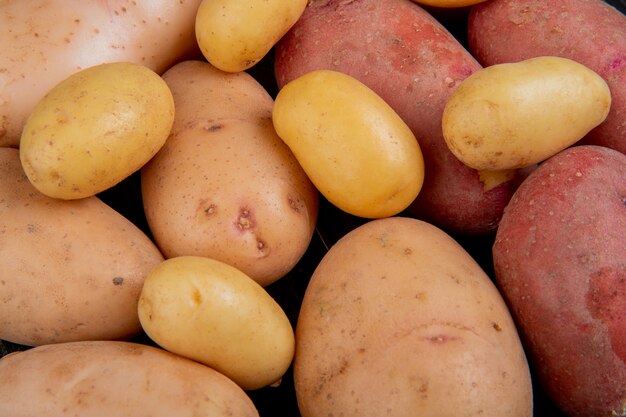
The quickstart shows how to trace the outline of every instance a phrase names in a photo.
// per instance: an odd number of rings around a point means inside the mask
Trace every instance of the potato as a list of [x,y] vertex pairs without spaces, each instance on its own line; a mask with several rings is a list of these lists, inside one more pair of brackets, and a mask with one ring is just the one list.
[[570,417],[624,415],[626,403],[626,292],[626,156],[609,148],[587,145],[581,145],[564,150],[543,163],[521,184],[504,213],[493,248],[493,258],[497,282],[517,322],[535,373],[552,400]]
[[[509,62],[515,62],[539,56],[552,55],[572,59],[588,67],[604,78],[611,90],[612,102],[610,113],[604,122],[590,132],[580,143],[606,146],[626,153],[626,64],[626,15],[601,0],[499,0],[482,3],[471,9],[467,24],[468,46],[473,55],[485,66]],[[616,1],[614,5],[625,3]]]
[[79,200],[66,201],[46,197],[33,188],[22,169],[17,148],[0,148],[0,277],[0,339],[26,345],[35,345],[93,339],[122,339],[137,335],[141,329],[137,313],[137,304],[143,281],[150,270],[164,260],[154,243],[143,232],[95,196]]
[[39,191],[50,197],[65,199],[75,199],[89,197],[112,187],[140,169],[165,143],[173,123],[175,111],[173,97],[167,85],[160,76],[142,65],[120,62],[97,65],[76,73],[54,87],[36,106],[26,122],[20,144],[20,158],[28,178]]
[[204,416],[225,417],[229,416],[258,417],[258,413],[249,397],[237,385],[213,369],[154,347],[134,343],[114,341],[87,341],[65,343],[43,346],[9,355],[0,359],[0,379],[3,383],[0,392],[0,415],[18,417],[46,416],[57,417],[70,415],[83,417],[112,416],[127,417]]
[[182,256],[168,259],[151,271],[144,284],[138,306],[139,317],[144,330],[151,339],[169,351],[205,364],[219,371],[247,390],[257,389],[279,381],[292,362],[294,351],[294,334],[289,320],[282,309],[263,287],[239,270],[225,263],[208,258],[195,256]]
[[225,73],[200,60],[179,63],[163,75],[174,95],[176,116],[171,135],[165,145],[141,171],[142,197],[148,223],[157,244],[167,258],[184,255],[205,256],[233,265],[265,287],[289,272],[304,254],[311,240],[317,219],[318,197],[317,191],[289,149],[276,134],[271,119],[273,100],[266,90],[247,73]]
[[454,233],[473,234],[486,234],[494,230],[516,185],[513,172],[499,173],[480,173],[464,165],[449,151],[442,136],[441,119],[444,107],[449,97],[461,81],[482,67],[456,39],[431,15],[418,5],[405,0],[365,0],[361,1],[313,0],[293,27],[277,44],[275,50],[275,73],[279,88],[309,71],[321,69],[340,71],[361,81],[387,102],[409,127],[419,142],[425,165],[424,184],[416,199],[407,209],[406,214],[425,220]]
[[343,73],[329,70],[317,70],[303,75],[285,85],[278,93],[273,110],[273,123],[279,136],[288,145],[315,186],[328,200],[339,208],[353,215],[370,218],[388,217],[400,213],[417,197],[424,181],[424,163],[418,142],[409,128],[388,104],[369,88],[357,80]]
[[308,0],[267,0],[259,2],[251,2],[247,0],[203,0],[199,6],[195,22],[195,31],[198,44],[202,53],[209,63],[221,70],[229,72],[239,72],[249,69],[261,60],[277,42],[293,25],[303,12]]
[[611,105],[611,95],[606,82],[596,73],[583,65],[569,59],[551,56],[544,56],[513,63],[494,65],[476,72],[462,82],[452,95],[444,108],[442,126],[444,138],[449,148],[463,163],[477,170],[501,170],[527,167],[538,163],[579,141],[592,129],[605,120]]
[[340,415],[345,417],[394,416],[532,416],[532,391],[528,364],[513,321],[505,304],[493,283],[473,259],[448,235],[434,226],[419,220],[397,216],[370,221],[351,231],[332,246],[314,271],[304,296],[296,328],[296,349],[294,361],[294,383],[302,417]]
[[194,20],[200,0],[173,1],[169,0],[146,0],[129,2],[124,0],[34,0],[30,1],[0,1],[0,43],[2,50],[0,57],[0,146],[17,147],[26,120],[35,106],[51,88],[77,71],[106,62],[130,62],[143,65],[160,74],[175,63],[182,59],[200,55],[194,36]]
[[440,8],[458,8],[471,6],[482,2],[486,0],[411,0],[416,3],[427,6],[435,7]]

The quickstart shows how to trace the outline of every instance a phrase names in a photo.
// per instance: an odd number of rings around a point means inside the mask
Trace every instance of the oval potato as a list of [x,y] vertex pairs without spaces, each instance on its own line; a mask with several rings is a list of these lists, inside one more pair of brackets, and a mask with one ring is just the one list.
[[272,115],[274,125],[279,136],[288,145],[315,186],[335,206],[353,215],[369,218],[387,217],[397,214],[406,208],[418,195],[424,180],[424,161],[416,138],[406,124],[386,102],[361,82],[344,73],[328,70],[315,70],[294,79],[281,88],[276,98]]
[[180,60],[200,55],[194,33],[194,21],[200,0],[173,1],[169,0],[144,0],[140,1],[112,0],[34,0],[30,1],[0,1],[0,44],[2,48],[0,59],[0,145],[18,147],[21,133],[27,118],[35,106],[51,88],[72,74],[86,68],[108,62],[131,62],[144,65],[160,74]]
[[225,73],[202,61],[188,61],[176,65],[163,75],[173,93],[176,107],[176,116],[171,135],[164,146],[151,161],[142,168],[141,179],[143,202],[147,220],[156,242],[166,257],[189,255],[209,257],[233,265],[264,286],[268,285],[287,274],[303,256],[312,238],[317,218],[318,200],[317,191],[289,149],[277,135],[271,122],[272,96],[248,73]]
[[68,201],[49,198],[38,192],[30,183],[22,170],[17,148],[0,148],[0,288],[0,339],[26,345],[37,345],[89,339],[120,339],[134,336],[141,331],[137,310],[137,303],[143,282],[149,271],[163,261],[163,257],[152,241],[132,223],[94,196],[85,199]]
[[261,60],[287,31],[293,26],[303,12],[309,0],[268,0],[260,1],[238,0],[203,0],[198,9],[195,24],[196,39],[202,53],[207,60],[218,69],[229,72],[239,72],[249,69]]
[[533,404],[529,368],[515,325],[503,300],[490,279],[462,247],[441,230],[423,221],[399,217],[372,220],[351,231],[331,247],[314,271],[304,296],[296,329],[296,350],[294,362],[294,382],[302,417],[337,415],[347,417],[412,416],[488,416],[531,417]]
[[444,109],[442,127],[445,140],[452,153],[468,166],[480,170],[500,170],[527,167],[542,161],[577,142],[607,117],[611,104],[611,95],[606,82],[592,70],[570,59],[552,56],[544,56],[513,63],[499,64],[481,69],[463,81],[449,99]]
[[20,142],[20,158],[28,178],[39,191],[48,196],[63,199],[76,199],[92,196],[117,184],[139,169],[154,156],[166,141],[173,123],[175,111],[173,97],[165,81],[156,73],[144,66],[125,62],[117,62],[94,66],[74,74],[55,86],[36,106],[26,122]]
[[249,397],[237,385],[213,369],[155,347],[134,343],[110,341],[84,341],[49,345],[11,354],[0,359],[0,379],[2,386],[0,393],[0,415],[15,417],[30,417],[35,416],[58,417],[70,415],[85,417],[194,417],[201,416],[224,417],[230,416],[247,417],[258,417],[258,413]]
[[166,260],[149,273],[142,290],[138,310],[141,323],[149,337],[167,350],[208,365],[224,374],[245,389],[257,389],[276,382],[283,376],[293,359],[294,345],[294,335],[290,322],[282,309],[260,285],[239,270],[225,263],[204,257],[184,256]]

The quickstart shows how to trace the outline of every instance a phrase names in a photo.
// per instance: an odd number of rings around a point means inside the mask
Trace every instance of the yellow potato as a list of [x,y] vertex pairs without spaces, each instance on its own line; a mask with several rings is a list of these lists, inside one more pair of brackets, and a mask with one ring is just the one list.
[[150,338],[167,350],[205,364],[223,373],[245,389],[256,389],[277,382],[287,370],[293,358],[294,346],[294,335],[290,322],[282,309],[262,287],[244,273],[229,265],[209,258],[192,256],[184,256],[168,259],[154,269],[146,279],[141,294],[138,310],[141,324]]
[[197,417],[201,416],[222,417],[258,417],[258,413],[253,403],[243,390],[225,376],[208,367],[170,353],[158,348],[134,343],[109,341],[86,341],[47,345],[11,354],[0,359],[0,379],[2,386],[0,393],[0,415],[15,417],[45,416],[50,417],[72,416],[91,417]]
[[27,118],[35,106],[48,91],[61,81],[77,71],[106,62],[126,61],[144,65],[160,74],[180,60],[200,55],[194,33],[194,21],[200,0],[173,1],[169,0],[147,0],[137,1],[117,0],[30,0],[26,1],[0,1],[0,43],[2,50],[0,57],[0,146],[18,147],[21,133]]
[[500,170],[527,167],[542,161],[580,140],[591,130],[606,119],[611,105],[611,95],[606,82],[592,70],[572,60],[558,57],[544,56],[513,63],[495,65],[481,69],[463,81],[451,96],[444,109],[442,127],[445,140],[452,153],[468,166],[480,170]]
[[424,171],[423,157],[418,142],[409,128],[385,101],[359,81],[343,73],[327,70],[316,70],[303,75],[286,84],[279,92],[276,98],[273,111],[273,122],[277,133],[290,148],[315,186],[329,201],[342,210],[359,217],[374,218],[392,216],[405,209],[417,196],[423,183]]
[[189,255],[210,257],[234,266],[265,287],[287,274],[303,256],[313,235],[317,217],[318,194],[292,153],[277,135],[271,122],[272,96],[248,73],[228,73],[218,70],[206,62],[188,61],[173,66],[163,76],[173,92],[176,108],[176,116],[171,135],[166,144],[148,164],[142,168],[141,179],[143,202],[148,223],[156,242],[166,257]]
[[140,229],[96,197],[68,201],[50,198],[38,192],[25,176],[20,163],[18,150],[13,148],[0,148],[0,246],[0,339],[26,345],[37,345],[89,339],[120,339],[135,336],[141,331],[137,310],[138,298],[145,278],[150,270],[163,261],[163,257],[155,245]]
[[63,199],[76,199],[92,196],[115,185],[142,167],[163,145],[169,134],[174,118],[174,102],[170,90],[160,76],[144,66],[128,63],[109,63],[88,68],[71,76],[52,89],[37,105],[27,120],[20,143],[20,158],[28,178],[39,191],[48,196]]
[[513,320],[497,288],[467,252],[443,231],[423,221],[399,216],[371,221],[353,230],[332,246],[314,271],[304,296],[296,328],[296,349],[294,361],[294,384],[302,417],[323,417],[333,415],[346,417],[413,416],[431,417],[450,416],[488,416],[531,417],[533,407],[531,382],[528,363]]
[[213,65],[221,70],[229,72],[239,72],[250,68],[263,58],[285,33],[292,27],[302,14],[307,4],[307,0],[268,0],[260,1],[238,0],[203,0],[198,8],[195,24],[196,38],[201,51],[207,60]]

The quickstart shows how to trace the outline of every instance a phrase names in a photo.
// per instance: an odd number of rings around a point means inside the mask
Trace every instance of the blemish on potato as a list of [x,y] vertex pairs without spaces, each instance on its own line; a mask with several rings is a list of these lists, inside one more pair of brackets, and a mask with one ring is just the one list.
[[501,326],[496,322],[494,322],[493,321],[492,326],[497,332],[501,332],[502,330]]
[[124,279],[125,278],[121,277],[117,276],[119,277],[115,277],[112,279],[113,285],[118,286],[119,286],[123,285]]

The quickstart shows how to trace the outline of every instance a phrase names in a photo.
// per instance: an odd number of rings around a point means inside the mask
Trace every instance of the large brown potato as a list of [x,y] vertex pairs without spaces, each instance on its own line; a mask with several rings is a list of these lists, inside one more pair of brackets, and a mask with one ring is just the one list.
[[92,417],[258,417],[258,413],[250,399],[235,383],[211,368],[154,347],[134,343],[111,341],[87,341],[47,345],[9,355],[0,359],[0,416],[27,417],[39,416],[54,417],[69,416]]
[[317,191],[287,146],[277,135],[271,120],[273,100],[267,91],[247,73],[225,73],[202,61],[186,61],[174,66],[163,75],[174,96],[176,115],[171,135],[158,153],[141,171],[143,202],[148,222],[157,244],[166,257],[189,255],[210,257],[234,266],[265,287],[288,273],[304,254],[312,237],[317,217]]
[[138,301],[143,282],[149,271],[164,259],[152,241],[137,227],[95,196],[79,200],[67,201],[50,198],[38,192],[31,184],[22,169],[17,148],[0,148],[0,339],[27,345],[36,345],[69,341],[96,339],[119,339],[134,336],[141,331],[137,310]]
[[527,362],[514,324],[505,304],[490,279],[476,263],[452,238],[436,227],[416,219],[392,217],[370,221],[347,234],[332,247],[316,268],[305,293],[297,323],[294,376],[297,399],[303,417],[325,417],[331,415],[347,417],[413,416],[428,417],[455,416],[487,416],[532,417],[531,381]]

